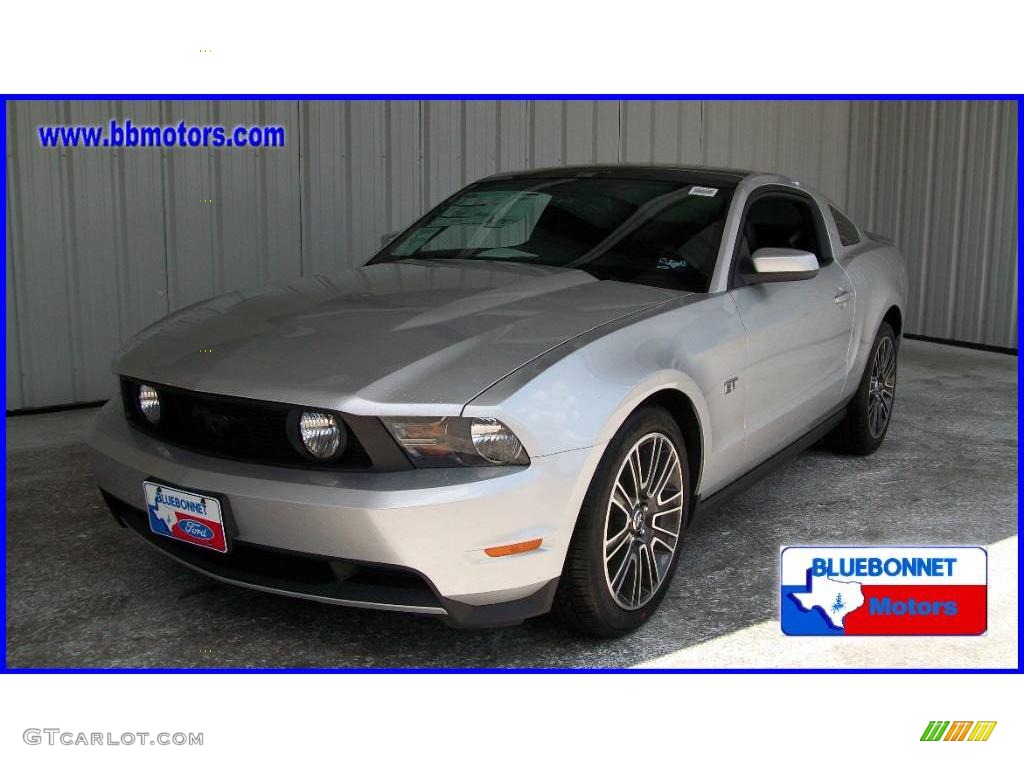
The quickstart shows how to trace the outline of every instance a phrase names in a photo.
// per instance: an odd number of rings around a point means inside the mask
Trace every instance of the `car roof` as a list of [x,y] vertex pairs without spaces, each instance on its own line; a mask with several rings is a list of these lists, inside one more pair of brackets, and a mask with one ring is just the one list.
[[747,177],[763,175],[759,172],[737,169],[714,167],[637,164],[617,164],[615,165],[577,165],[505,172],[486,177],[483,181],[512,178],[594,178],[662,180],[683,183],[723,186],[734,186]]

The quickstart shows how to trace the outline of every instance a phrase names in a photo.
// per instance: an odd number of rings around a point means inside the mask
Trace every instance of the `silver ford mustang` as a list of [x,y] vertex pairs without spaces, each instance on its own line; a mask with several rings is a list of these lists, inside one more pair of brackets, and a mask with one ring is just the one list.
[[902,256],[887,241],[865,232],[824,197],[787,177],[721,169],[616,166],[564,168],[493,176],[459,191],[394,239],[362,268],[247,294],[233,293],[188,307],[141,332],[116,358],[122,394],[101,410],[89,444],[96,479],[117,520],[186,565],[229,583],[331,603],[438,615],[459,626],[505,626],[556,608],[570,624],[593,635],[616,636],[642,625],[662,600],[685,548],[686,528],[699,510],[709,510],[793,453],[824,437],[839,451],[869,455],[883,442],[892,412],[907,279]]

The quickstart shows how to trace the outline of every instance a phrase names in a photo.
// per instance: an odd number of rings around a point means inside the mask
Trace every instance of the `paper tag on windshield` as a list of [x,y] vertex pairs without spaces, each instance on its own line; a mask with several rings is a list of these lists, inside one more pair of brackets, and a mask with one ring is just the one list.
[[708,197],[714,197],[717,193],[719,189],[703,186],[693,186],[689,191],[688,195],[692,195]]

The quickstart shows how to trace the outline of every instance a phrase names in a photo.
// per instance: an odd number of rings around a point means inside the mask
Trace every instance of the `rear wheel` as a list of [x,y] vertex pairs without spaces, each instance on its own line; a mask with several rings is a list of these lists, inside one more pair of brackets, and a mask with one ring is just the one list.
[[569,625],[588,634],[610,637],[624,634],[642,625],[653,613],[664,596],[679,559],[680,542],[690,505],[689,474],[684,443],[680,430],[666,410],[651,407],[633,413],[609,444],[585,497],[569,549],[556,600],[557,609]]
[[871,454],[881,445],[890,423],[894,405],[898,352],[898,340],[889,323],[883,322],[876,337],[857,391],[847,410],[844,419],[829,436],[828,442],[831,447],[842,452],[861,455]]

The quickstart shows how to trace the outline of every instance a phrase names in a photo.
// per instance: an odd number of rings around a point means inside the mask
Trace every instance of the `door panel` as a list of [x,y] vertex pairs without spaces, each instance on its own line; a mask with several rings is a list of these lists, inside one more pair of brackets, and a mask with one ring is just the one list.
[[838,405],[845,374],[845,364],[854,317],[854,297],[852,284],[841,266],[833,262],[821,268],[814,278],[801,281],[760,284],[736,288],[731,292],[747,333],[747,355],[745,419],[748,468],[757,465],[804,434]]

